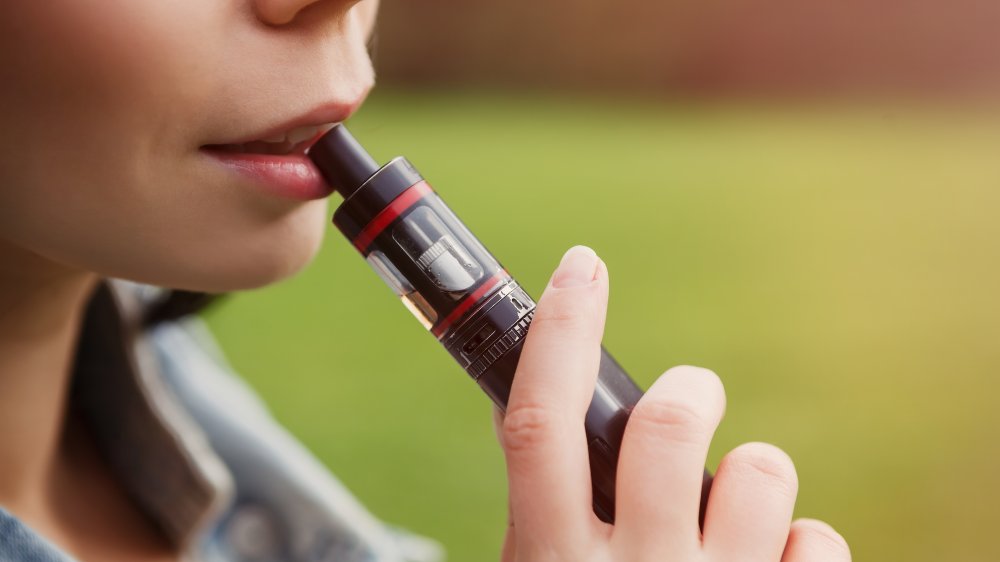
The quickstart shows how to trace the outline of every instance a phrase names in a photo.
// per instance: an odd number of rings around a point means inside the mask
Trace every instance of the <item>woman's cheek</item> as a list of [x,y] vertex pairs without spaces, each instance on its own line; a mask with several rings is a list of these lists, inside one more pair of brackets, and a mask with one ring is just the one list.
[[174,287],[218,291],[260,286],[294,274],[315,255],[327,226],[325,201],[286,204],[254,197],[243,182],[205,164],[198,152],[199,126],[233,100],[216,99],[226,69],[216,37],[232,37],[233,15],[225,12],[232,4],[189,0],[181,2],[65,1],[13,3],[0,26],[0,125],[5,132],[0,142],[0,236],[60,263],[108,275]]
[[[177,160],[193,141],[188,124],[193,121],[194,98],[204,97],[204,79],[198,65],[211,58],[210,40],[190,41],[196,30],[211,38],[190,6],[209,6],[215,3],[83,0],[55,0],[51,2],[17,2],[6,7],[0,28],[0,122],[0,183],[9,198],[30,205],[32,213],[46,208],[61,215],[96,214],[116,205],[116,199],[152,200],[155,194],[143,193],[145,179],[177,168]],[[201,58],[193,51],[203,50]]]

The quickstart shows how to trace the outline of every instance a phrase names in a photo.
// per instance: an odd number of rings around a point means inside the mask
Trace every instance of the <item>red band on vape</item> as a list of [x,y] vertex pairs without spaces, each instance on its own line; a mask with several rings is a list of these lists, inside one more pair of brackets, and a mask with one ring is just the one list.
[[371,220],[352,241],[356,248],[364,255],[367,249],[381,232],[398,217],[427,195],[434,192],[426,181],[420,181],[405,190]]
[[461,301],[456,308],[432,328],[432,332],[436,337],[440,337],[452,324],[473,306],[484,296],[491,292],[494,289],[505,279],[510,277],[509,273],[505,270],[501,270]]

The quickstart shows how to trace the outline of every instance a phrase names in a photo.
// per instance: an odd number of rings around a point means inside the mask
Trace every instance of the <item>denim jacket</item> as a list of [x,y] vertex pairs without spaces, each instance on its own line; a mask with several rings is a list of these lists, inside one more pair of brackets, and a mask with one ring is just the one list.
[[[445,558],[439,544],[385,524],[368,512],[306,449],[274,421],[261,401],[230,369],[204,325],[196,318],[167,323],[144,332],[137,328],[143,305],[142,295],[152,289],[113,280],[102,285],[89,304],[76,360],[71,401],[83,414],[108,464],[134,502],[190,562],[438,562]],[[71,558],[0,507],[0,562],[71,562]]]

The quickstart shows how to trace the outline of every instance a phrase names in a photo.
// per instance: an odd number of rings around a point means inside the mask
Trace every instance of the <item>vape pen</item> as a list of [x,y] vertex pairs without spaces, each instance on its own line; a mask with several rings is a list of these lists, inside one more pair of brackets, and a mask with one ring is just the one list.
[[[505,411],[518,360],[535,308],[535,302],[434,192],[410,162],[401,156],[380,167],[343,125],[337,125],[311,148],[309,155],[329,184],[345,198],[333,216],[333,223],[359,251],[384,282],[389,285],[415,317],[429,330],[500,409]],[[643,393],[603,347],[597,383],[584,423],[588,442],[595,514],[608,523],[613,521],[617,461],[627,418]]]

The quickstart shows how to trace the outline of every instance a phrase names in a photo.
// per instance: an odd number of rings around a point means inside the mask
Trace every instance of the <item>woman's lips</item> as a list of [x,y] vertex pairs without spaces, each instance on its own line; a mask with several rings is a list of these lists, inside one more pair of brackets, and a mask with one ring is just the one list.
[[328,186],[315,166],[306,156],[308,149],[337,124],[344,121],[356,111],[367,93],[367,89],[361,95],[349,102],[335,101],[323,104],[308,112],[268,128],[264,128],[225,140],[218,144],[208,144],[201,146],[201,151],[227,167],[250,178],[273,194],[290,199],[309,200],[327,197],[333,190]]
[[334,190],[326,184],[318,170],[305,154],[312,145],[334,125],[330,124],[296,128],[279,137],[236,144],[204,145],[202,151],[227,167],[247,176],[266,188],[272,193],[282,197],[303,201],[325,198]]
[[250,178],[274,194],[286,198],[305,201],[324,198],[330,195],[333,189],[326,184],[319,171],[304,154],[280,155],[228,152],[206,149],[205,152],[227,167]]
[[316,125],[300,126],[269,136],[227,144],[205,145],[212,149],[226,152],[283,155],[297,153],[304,153],[324,134],[333,128],[335,123]]

